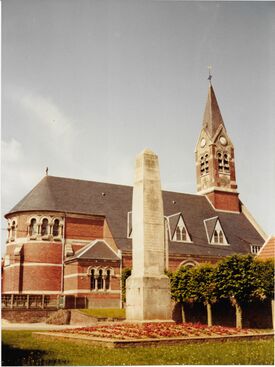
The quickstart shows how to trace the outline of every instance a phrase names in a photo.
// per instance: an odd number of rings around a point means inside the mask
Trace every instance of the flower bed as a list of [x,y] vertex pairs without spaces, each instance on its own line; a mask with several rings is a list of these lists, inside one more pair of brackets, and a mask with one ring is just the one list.
[[227,327],[217,326],[208,327],[207,325],[186,323],[179,324],[171,323],[164,323],[161,322],[157,323],[146,323],[142,324],[122,323],[115,323],[111,325],[103,325],[69,329],[62,330],[61,333],[65,334],[67,333],[82,336],[80,335],[91,337],[103,338],[119,340],[133,340],[137,339],[142,340],[157,338],[159,339],[164,338],[201,337],[218,336],[224,336],[246,334],[246,335],[255,334],[255,330],[247,329],[240,329]]

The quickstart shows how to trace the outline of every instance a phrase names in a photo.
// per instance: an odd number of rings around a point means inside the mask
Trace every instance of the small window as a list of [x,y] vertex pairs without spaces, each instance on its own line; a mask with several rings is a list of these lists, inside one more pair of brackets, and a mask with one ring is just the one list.
[[37,221],[34,217],[33,220],[32,218],[30,224],[30,228],[29,232],[30,236],[35,236],[37,233],[38,226],[37,225]]
[[108,268],[105,281],[105,289],[108,290],[110,289],[110,271]]
[[205,156],[201,156],[200,161],[200,167],[201,175],[208,174],[209,172],[209,158],[208,154],[203,155]]
[[252,254],[256,254],[260,251],[261,247],[262,246],[255,245],[251,245],[251,252]]
[[54,220],[53,229],[53,236],[56,237],[59,235],[59,223],[60,223],[58,219],[56,219]]
[[224,242],[224,238],[223,233],[222,231],[219,231],[219,243],[223,243]]
[[97,288],[98,290],[103,289],[103,272],[101,268],[99,271],[99,274],[97,280]]
[[14,221],[12,221],[12,223],[10,231],[11,241],[14,241],[15,237],[16,226],[16,222]]
[[93,268],[91,271],[91,273],[90,286],[91,290],[95,290],[95,281],[96,283],[95,276],[95,272]]
[[186,241],[187,239],[186,229],[183,227],[182,226],[181,237],[182,241]]
[[42,222],[41,229],[41,235],[44,236],[48,235],[48,219],[44,218]]
[[176,239],[177,241],[181,241],[181,231],[179,227],[177,227],[176,230]]
[[218,233],[215,229],[214,234],[214,243],[219,243],[219,238]]

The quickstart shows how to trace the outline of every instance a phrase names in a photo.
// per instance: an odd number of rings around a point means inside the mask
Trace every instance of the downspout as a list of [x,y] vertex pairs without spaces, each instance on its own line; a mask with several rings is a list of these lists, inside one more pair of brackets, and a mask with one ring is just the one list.
[[64,213],[64,219],[62,240],[62,260],[61,283],[61,294],[63,294],[64,290],[64,260],[65,244],[65,230],[66,220],[65,222],[66,217],[66,213]]

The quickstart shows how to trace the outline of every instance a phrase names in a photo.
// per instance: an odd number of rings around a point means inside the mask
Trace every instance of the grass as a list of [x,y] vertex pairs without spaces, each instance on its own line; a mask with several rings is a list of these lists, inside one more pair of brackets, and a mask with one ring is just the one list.
[[71,341],[65,341],[54,339],[41,339],[33,337],[31,331],[3,331],[2,334],[2,365],[46,365],[50,366],[57,365],[61,366],[70,365],[88,366],[109,365],[168,365],[187,364],[192,365],[196,364],[201,365],[232,365],[236,364],[247,365],[274,365],[273,340],[240,341],[234,342],[193,344],[178,346],[149,347],[120,349],[108,349],[101,347],[92,346],[83,342]]
[[79,309],[80,312],[90,316],[96,317],[117,318],[125,318],[125,309],[113,309],[109,308],[111,309]]

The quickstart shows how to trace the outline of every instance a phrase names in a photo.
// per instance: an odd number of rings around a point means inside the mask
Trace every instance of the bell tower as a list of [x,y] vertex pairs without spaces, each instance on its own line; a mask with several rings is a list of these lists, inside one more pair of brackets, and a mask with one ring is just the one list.
[[206,195],[216,209],[236,212],[240,212],[240,206],[237,189],[235,170],[234,147],[228,134],[225,127],[217,101],[211,81],[211,75],[208,76],[210,81],[206,105],[203,118],[203,123],[195,153],[196,159],[197,192],[202,195]]

